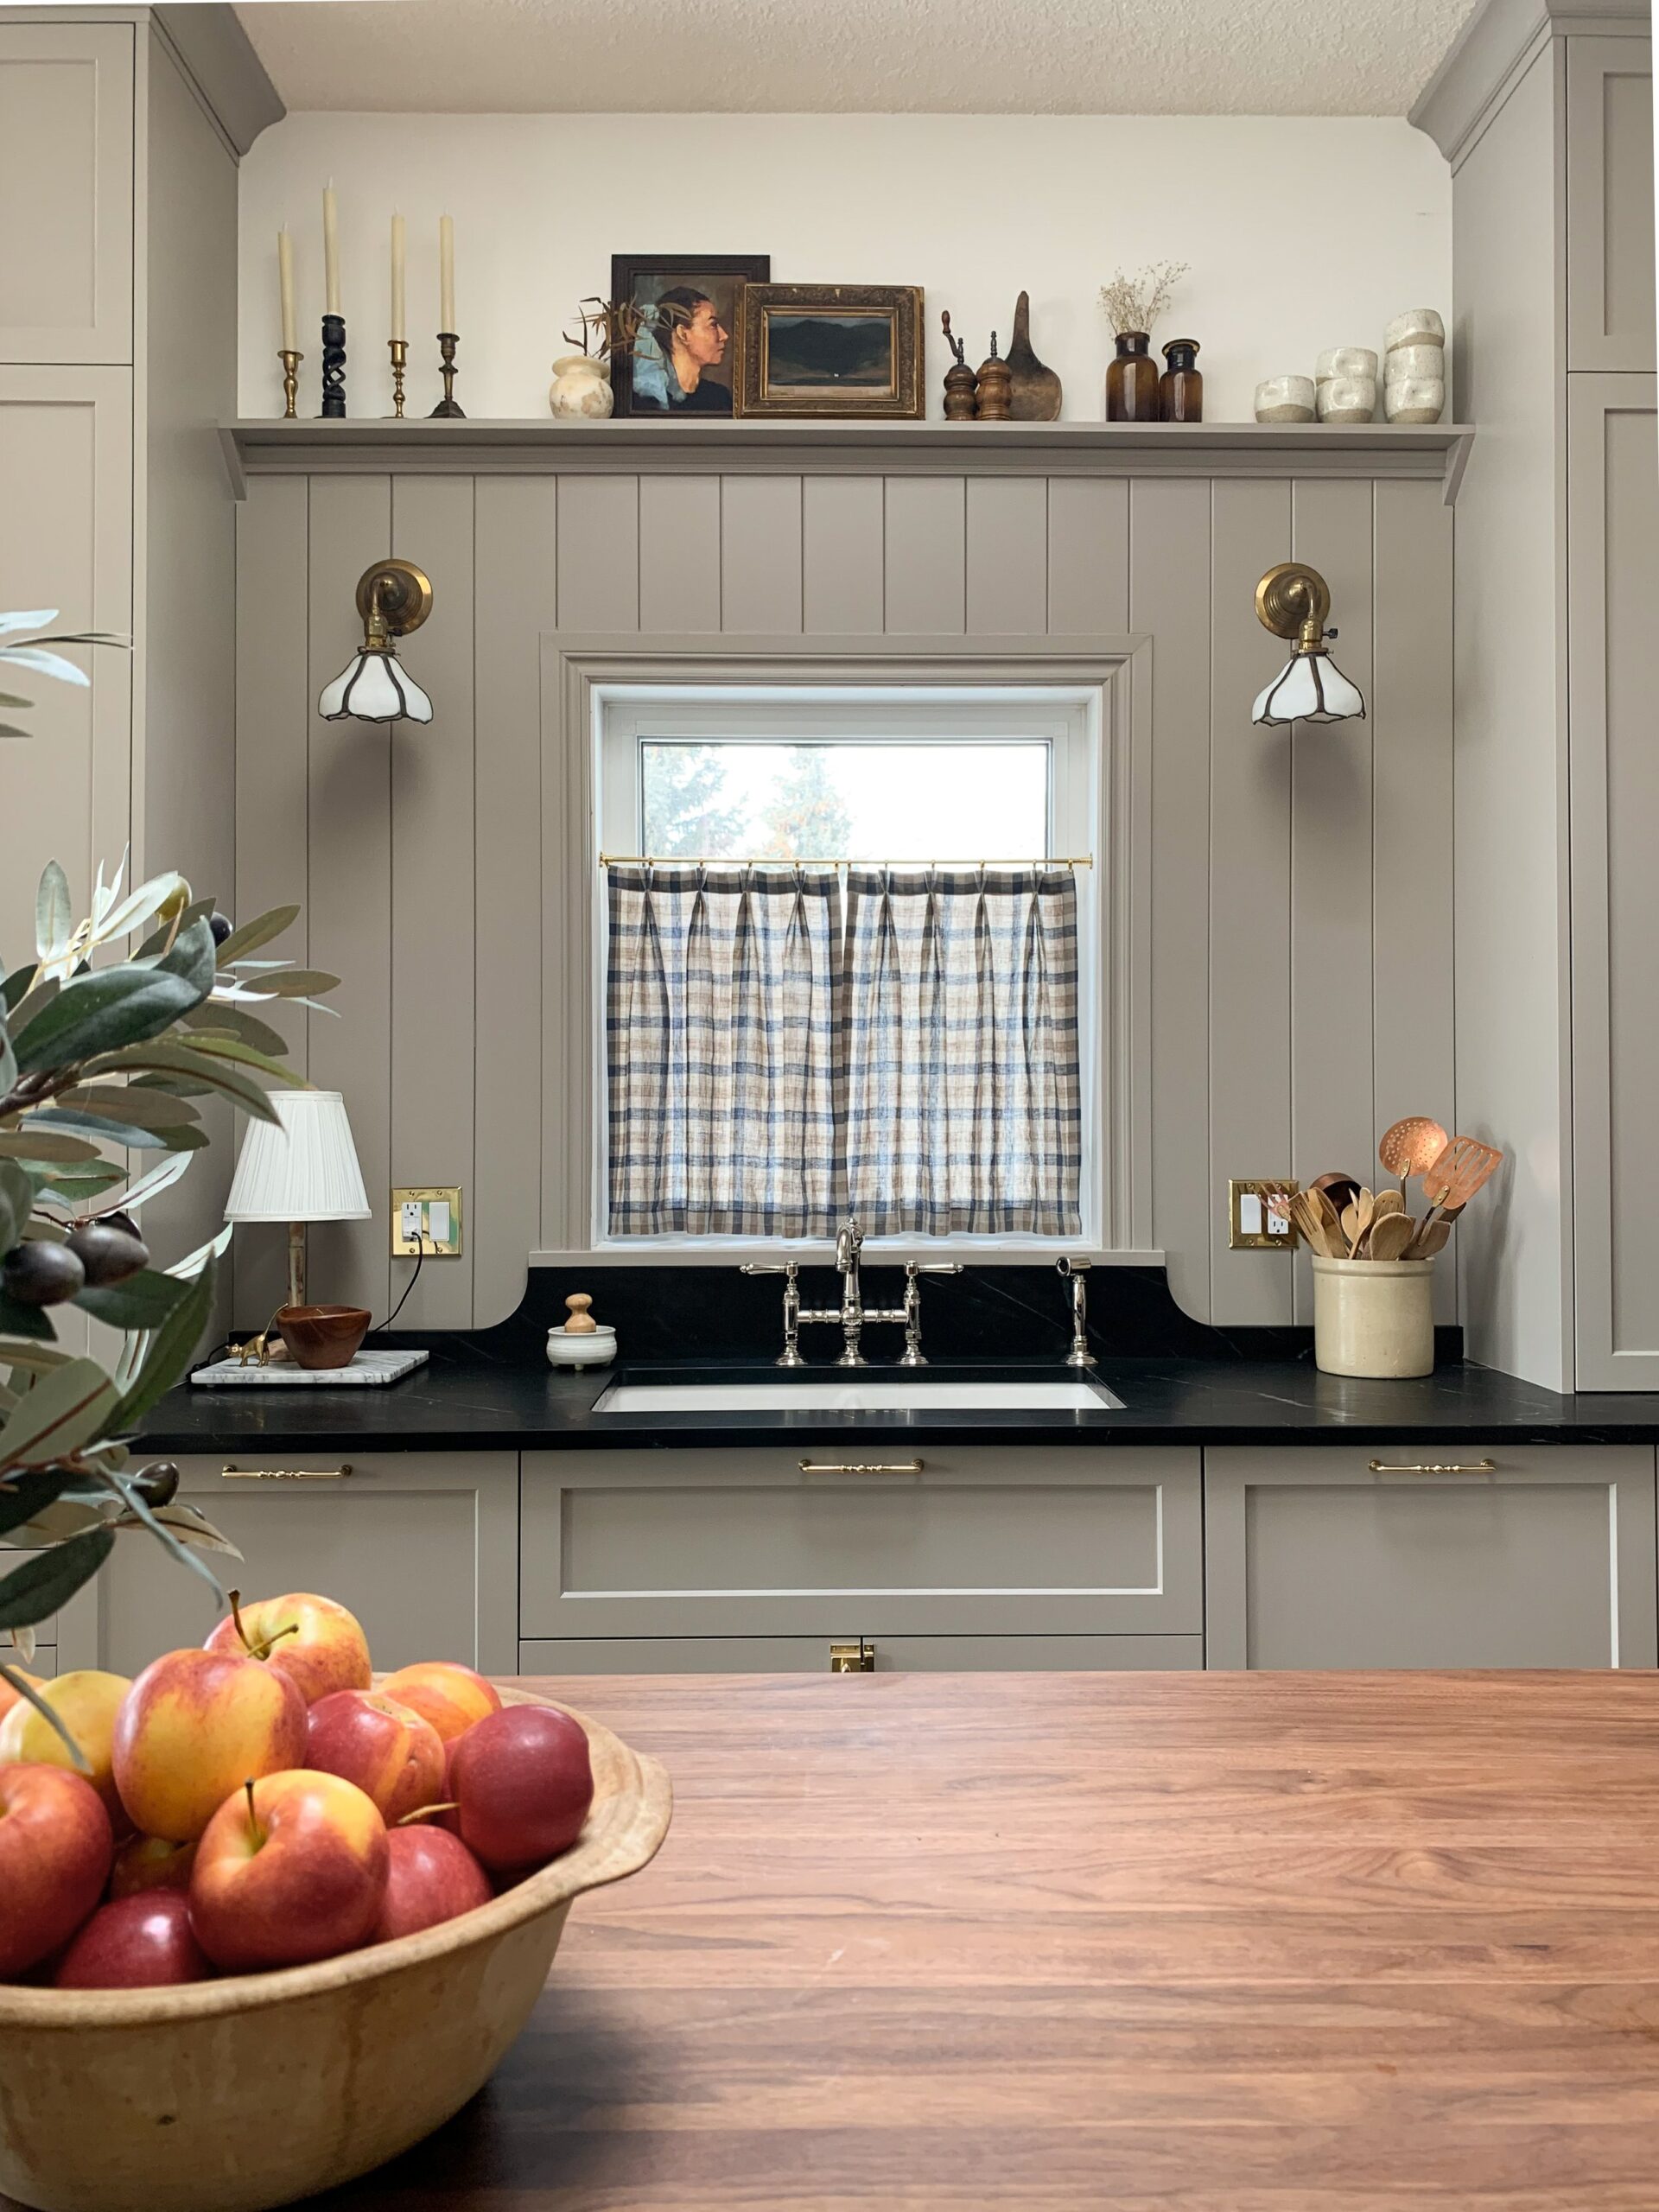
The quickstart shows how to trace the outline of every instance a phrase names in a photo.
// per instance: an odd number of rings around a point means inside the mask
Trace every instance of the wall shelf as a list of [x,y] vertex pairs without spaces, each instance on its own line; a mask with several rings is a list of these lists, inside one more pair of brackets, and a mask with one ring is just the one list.
[[219,433],[238,499],[250,474],[353,473],[408,470],[423,474],[577,473],[1016,474],[1020,475],[1387,478],[1440,480],[1447,505],[1454,500],[1474,433],[1466,426],[1214,423],[1179,425],[1084,423],[964,424],[934,422],[858,425],[811,422],[690,421],[671,424],[633,420],[569,423],[540,419],[297,421],[238,420]]

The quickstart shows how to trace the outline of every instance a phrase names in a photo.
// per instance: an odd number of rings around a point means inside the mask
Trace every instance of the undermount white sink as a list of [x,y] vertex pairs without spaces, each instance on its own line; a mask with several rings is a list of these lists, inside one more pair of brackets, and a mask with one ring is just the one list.
[[1060,1411],[1122,1409],[1122,1402],[1103,1386],[1084,1382],[952,1382],[945,1380],[825,1380],[810,1382],[613,1384],[593,1407],[595,1414],[761,1412],[845,1412],[914,1410]]

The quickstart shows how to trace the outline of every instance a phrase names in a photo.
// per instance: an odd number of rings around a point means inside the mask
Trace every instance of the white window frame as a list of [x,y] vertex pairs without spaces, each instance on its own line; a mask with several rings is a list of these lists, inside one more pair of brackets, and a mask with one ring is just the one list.
[[[590,1239],[594,1253],[613,1258],[667,1255],[741,1258],[764,1252],[806,1259],[821,1255],[823,1238],[613,1235],[608,1225],[608,1063],[605,1032],[608,950],[602,855],[642,855],[641,752],[645,742],[677,739],[762,743],[830,738],[838,742],[979,743],[1027,740],[1046,743],[1050,751],[1048,856],[1091,859],[1094,867],[1077,869],[1079,1062],[1083,1139],[1079,1184],[1081,1232],[1069,1237],[907,1234],[868,1238],[865,1250],[874,1260],[979,1256],[1010,1262],[1109,1247],[1113,1101],[1109,1074],[1106,981],[1113,956],[1102,916],[1116,912],[1110,747],[1100,684],[1059,681],[1050,683],[596,683],[591,688],[594,904],[589,1046],[593,1082]],[[921,852],[868,856],[873,862],[932,858]],[[1019,856],[993,852],[978,857],[1003,861]]]

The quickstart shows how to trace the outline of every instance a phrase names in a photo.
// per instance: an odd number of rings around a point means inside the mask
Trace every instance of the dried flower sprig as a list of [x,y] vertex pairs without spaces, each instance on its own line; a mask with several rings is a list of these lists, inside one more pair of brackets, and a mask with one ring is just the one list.
[[1160,312],[1166,307],[1176,286],[1189,271],[1190,264],[1175,261],[1150,264],[1129,277],[1120,268],[1110,283],[1100,288],[1100,302],[1115,334],[1134,330],[1150,334]]
[[[563,332],[565,343],[580,346],[582,355],[601,359],[611,359],[631,353],[647,319],[644,312],[632,302],[608,302],[596,296],[579,302],[580,332]],[[598,341],[590,346],[590,336]]]

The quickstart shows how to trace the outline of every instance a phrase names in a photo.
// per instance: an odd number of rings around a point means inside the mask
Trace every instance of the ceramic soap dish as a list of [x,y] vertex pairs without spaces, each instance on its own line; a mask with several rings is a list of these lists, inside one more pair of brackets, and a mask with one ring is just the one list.
[[588,1294],[579,1293],[569,1295],[565,1300],[570,1317],[564,1325],[549,1329],[547,1338],[547,1357],[550,1366],[576,1368],[607,1364],[615,1358],[617,1346],[614,1327],[594,1322],[588,1312],[592,1300]]

